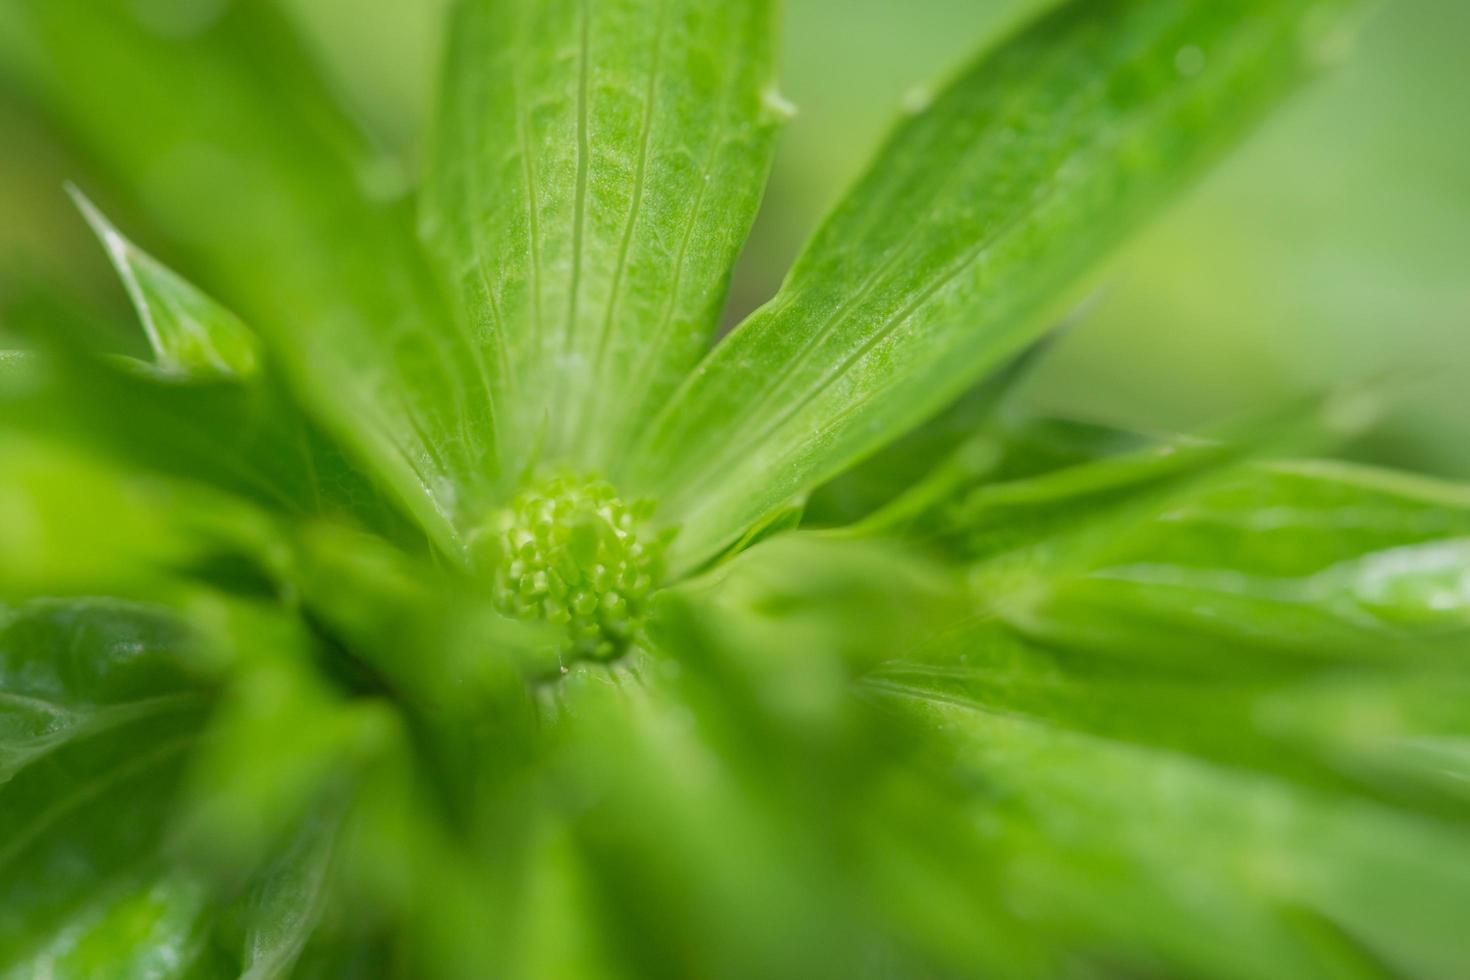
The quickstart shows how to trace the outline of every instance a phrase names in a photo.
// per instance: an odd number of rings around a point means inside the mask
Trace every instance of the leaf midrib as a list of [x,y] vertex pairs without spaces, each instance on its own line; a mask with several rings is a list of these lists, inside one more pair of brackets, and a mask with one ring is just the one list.
[[[1073,185],[1056,179],[1056,174],[1076,162],[1070,158],[1060,162],[1048,181],[1046,193],[1038,195],[1035,205],[1005,224],[997,234],[973,245],[941,276],[893,317],[857,351],[845,358],[835,370],[828,371],[819,383],[752,437],[732,441],[682,489],[677,499],[687,500],[713,480],[726,478],[721,465],[753,445],[758,445],[779,431],[894,331],[912,317],[929,297],[952,282],[986,252],[1000,247],[1018,230],[1056,201],[1061,193]],[[1114,148],[1158,116],[1167,115],[1199,90],[1198,85],[1185,85],[1146,112],[1128,116],[1127,122],[1113,124],[1104,131],[1105,135],[1091,144],[1086,157],[1093,158]],[[1230,48],[1232,65],[1238,63],[1244,51],[1254,50],[1255,44],[1246,44],[1247,40],[1258,43],[1272,37],[1271,25],[1267,24],[1256,31],[1238,34]],[[895,382],[890,381],[890,385],[871,391],[819,430],[813,441],[818,441]],[[782,460],[800,452],[799,448],[783,455]],[[1210,65],[1218,65],[1222,59],[1216,56]]]
[[[827,370],[816,386],[755,435],[732,441],[702,468],[702,475],[695,478],[680,496],[690,496],[723,472],[723,464],[766,439],[817,398],[854,363],[906,322],[924,302],[969,267],[987,250],[998,247],[1059,192],[1053,179],[1046,194],[1039,195],[1036,207],[1023,211],[966,250],[940,278],[891,318],[856,354],[850,355],[834,370]],[[928,226],[925,220],[915,220],[897,243],[890,247],[879,265],[859,289],[831,312],[803,343],[761,387],[757,397],[744,403],[739,417],[749,419],[787,387],[812,352],[830,339],[835,328],[870,295],[889,282],[889,277]],[[982,140],[965,150],[962,159],[971,159],[990,149],[1046,78],[1045,71],[1036,71],[1027,86],[1009,94]],[[956,165],[945,178],[929,209],[930,214],[943,211],[964,168]],[[784,290],[759,315],[768,320],[778,318],[783,310],[801,298],[797,293]],[[1130,51],[1149,46],[1186,17],[1168,21],[1131,47]],[[859,234],[879,218],[878,209],[872,207],[855,234]],[[1086,98],[1106,89],[1108,78],[1098,78],[1090,84]],[[1071,52],[1053,48],[1044,64],[1055,63]],[[1064,159],[1056,169],[1061,170],[1069,161]]]
[[13,836],[5,846],[0,848],[0,872],[4,870],[39,837],[75,809],[135,775],[181,754],[198,740],[200,734],[193,733],[165,741],[151,751],[135,757],[103,774],[77,785],[72,793],[59,799],[42,811],[25,827]]

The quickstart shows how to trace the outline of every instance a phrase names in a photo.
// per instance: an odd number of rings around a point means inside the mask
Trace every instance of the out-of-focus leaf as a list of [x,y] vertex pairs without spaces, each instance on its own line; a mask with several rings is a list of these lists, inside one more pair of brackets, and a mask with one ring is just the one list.
[[1062,5],[974,64],[900,125],[863,179],[817,234],[776,297],[718,346],[667,404],[626,466],[624,483],[663,502],[666,518],[684,525],[672,558],[675,568],[697,564],[768,512],[918,423],[1036,335],[1059,291],[1066,288],[1319,62],[1320,32],[1350,0],[1245,0],[1203,5],[1191,0],[1078,0]]
[[345,683],[388,695],[411,707],[425,748],[430,746],[450,775],[446,778],[445,795],[464,811],[484,813],[497,805],[490,791],[520,777],[531,756],[536,721],[530,686],[559,677],[561,633],[544,625],[507,619],[462,579],[429,567],[367,535],[321,525],[302,535],[293,582],[325,631],[353,656],[328,663]]
[[872,524],[917,534],[955,557],[977,561],[1030,549],[1039,551],[1060,540],[1059,550],[1083,551],[1086,542],[1110,538],[1116,529],[1150,517],[1168,500],[1201,481],[1215,476],[1255,450],[1253,446],[1229,442],[1185,439],[1158,442],[1130,453],[1104,457],[1011,480],[979,481],[979,486],[951,486],[951,496],[919,501],[925,508],[901,500],[888,512],[873,517]]
[[1470,963],[1458,910],[1470,899],[1470,845],[1463,834],[1419,816],[1298,787],[1171,753],[1066,732],[1006,713],[981,712],[936,700],[908,700],[963,747],[961,758],[988,791],[974,818],[1011,903],[1028,924],[1097,966],[1207,977],[1440,977],[1462,974]]
[[[609,678],[579,664],[547,695],[555,706],[555,764],[548,769],[558,796],[572,791],[592,802],[574,825],[574,836],[591,872],[598,913],[611,937],[637,935],[641,941],[618,946],[635,976],[703,975],[731,967],[731,973],[750,976],[809,975],[853,965],[860,952],[844,940],[841,892],[822,886],[827,857],[803,846],[804,835],[786,833],[781,802],[739,781],[738,767],[751,760],[731,758],[707,738],[699,723],[699,705],[683,707],[666,695],[655,673],[645,677],[619,669]],[[809,903],[809,882],[827,900]]]
[[370,149],[337,107],[270,3],[138,4],[120,0],[15,0],[0,21],[0,74],[46,112],[94,159],[113,188],[160,229],[153,249],[257,329],[314,413],[375,470],[448,553],[457,551],[455,525],[466,513],[476,518],[495,470],[489,399],[474,356],[417,249],[409,211],[398,202],[407,185],[396,164]]
[[1463,662],[1456,667],[1387,672],[1366,671],[1326,677],[1282,691],[1261,700],[1256,715],[1260,727],[1279,740],[1316,754],[1324,763],[1383,791],[1423,803],[1454,802],[1453,811],[1464,815],[1470,808],[1470,676]]
[[1017,357],[1005,369],[975,385],[942,413],[884,448],[855,467],[814,490],[805,505],[804,523],[818,525],[842,525],[854,522],[892,500],[938,470],[962,459],[973,460],[972,469],[989,470],[993,454],[960,452],[961,447],[980,438],[982,432],[1001,423],[1006,405],[1037,356],[1048,345],[1042,340]]
[[203,697],[198,663],[192,671],[183,656],[187,641],[180,625],[160,610],[109,599],[36,600],[10,608],[0,607],[0,787],[28,765],[77,740],[88,738],[148,717],[200,708]]
[[920,541],[958,559],[976,561],[1009,552],[1009,562],[1041,562],[1056,566],[1063,555],[1074,565],[1087,563],[1093,551],[1106,550],[1117,535],[1165,510],[1171,500],[1193,492],[1252,460],[1287,457],[1335,444],[1362,431],[1377,405],[1367,392],[1349,389],[1283,407],[1264,415],[1235,421],[1206,437],[1145,438],[1101,427],[1047,420],[1000,423],[975,435],[897,498],[849,530],[858,535],[889,534]]
[[905,657],[880,666],[863,681],[866,686],[972,706],[982,711],[1032,719],[1054,728],[1186,754],[1210,763],[1275,775],[1300,784],[1464,820],[1470,819],[1470,801],[1455,767],[1455,750],[1470,734],[1470,714],[1462,697],[1470,677],[1462,666],[1410,662],[1351,666],[1330,664],[1320,672],[1258,670],[1260,658],[1229,650],[1212,672],[1179,672],[1180,663],[1196,663],[1202,653],[1186,639],[1172,660],[1159,659],[1157,671],[1135,661],[1122,670],[1115,660],[1031,642],[990,621],[979,621]]
[[251,377],[258,367],[259,341],[244,323],[205,294],[127,240],[79,190],[72,188],[72,195],[105,248],[126,287],[160,367],[167,372],[199,376]]
[[129,594],[161,588],[167,567],[182,566],[203,556],[200,540],[169,518],[186,515],[191,509],[188,494],[171,494],[167,489],[131,480],[96,461],[35,443],[6,438],[0,440],[0,560],[0,595],[10,596],[54,593]]
[[141,366],[59,349],[43,354],[29,354],[0,369],[0,406],[10,427],[66,441],[174,477],[205,483],[287,516],[328,515],[351,519],[401,542],[423,541],[406,519],[326,434],[297,408],[277,378],[267,371],[245,382],[218,378],[188,381],[159,375]]
[[37,600],[7,612],[0,633],[0,749],[7,775],[0,793],[0,971],[19,976],[183,976],[198,955],[204,907],[202,890],[185,875],[173,874],[161,857],[162,838],[183,758],[198,737],[209,701],[203,688],[189,677],[185,633],[158,610],[111,601],[51,602]]
[[294,831],[322,808],[339,808],[351,797],[363,767],[382,755],[399,733],[393,713],[381,701],[345,699],[308,672],[301,660],[305,638],[294,636],[295,628],[271,616],[263,620],[257,642],[273,644],[239,672],[224,695],[219,710],[191,763],[182,832],[191,850],[225,876],[245,877],[260,871],[271,854],[289,845]]
[[[1025,936],[1016,938],[995,883],[973,859],[972,834],[957,821],[941,769],[913,764],[926,735],[895,725],[893,715],[852,694],[852,679],[892,652],[918,646],[964,611],[956,582],[934,567],[882,544],[797,535],[772,539],[660,599],[651,628],[654,653],[606,695],[574,670],[575,687],[563,692],[566,729],[578,733],[563,750],[594,779],[622,783],[633,774],[608,776],[620,757],[649,758],[634,771],[650,770],[660,785],[617,786],[599,795],[598,823],[615,822],[615,828],[588,827],[594,868],[609,862],[610,907],[664,905],[663,896],[692,888],[684,883],[685,863],[735,877],[725,917],[736,935],[761,934],[761,946],[748,948],[720,930],[686,952],[655,953],[654,962],[673,956],[723,965],[738,974],[802,973],[805,953],[814,945],[828,949],[828,962],[804,969],[861,975],[880,962],[895,976],[976,972],[1002,977],[1035,975],[1042,957]],[[637,861],[616,852],[613,840],[646,834],[638,815],[651,805],[671,810],[645,847],[671,833],[693,850],[687,857]],[[747,901],[744,892],[787,900],[792,889],[803,896],[805,931],[828,939],[798,951],[784,947],[786,934],[763,924],[771,909]],[[726,858],[698,859],[705,848],[738,851],[746,866],[725,869]],[[734,845],[769,826],[775,836]],[[786,878],[792,866],[801,867],[799,887]],[[680,772],[678,786],[663,786],[670,771]],[[700,828],[676,829],[693,818]],[[703,804],[674,796],[695,794]]]
[[731,266],[754,214],[768,169],[781,104],[773,89],[773,14],[769,0],[662,0],[658,3],[507,0],[460,0],[452,22],[444,91],[422,225],[464,297],[474,329],[476,364],[493,382],[500,424],[509,434],[519,464],[570,459],[576,465],[600,470],[612,462],[704,350],[717,322]]
[[625,965],[625,958],[618,954],[618,941],[605,914],[598,905],[601,898],[587,852],[580,848],[574,835],[560,822],[545,819],[536,829],[527,866],[524,928],[519,929],[508,975],[529,980],[538,977],[562,976],[599,980],[630,979],[640,974]]
[[243,980],[274,980],[290,976],[323,913],[328,890],[328,880],[340,815],[331,807],[302,821],[291,842],[265,870],[248,900]]
[[[654,626],[657,637],[661,617],[672,617],[695,635],[681,634],[671,648],[696,650],[718,641],[743,650],[751,671],[774,671],[782,680],[770,693],[802,700],[795,679],[804,669],[825,670],[837,665],[842,675],[830,679],[844,689],[847,678],[882,660],[894,658],[966,617],[969,607],[959,578],[949,569],[929,563],[887,543],[835,540],[814,534],[786,534],[772,538],[698,578],[663,593]],[[822,651],[794,659],[791,650]]]
[[163,871],[126,878],[92,898],[44,944],[15,962],[5,975],[20,980],[44,980],[55,977],[107,977],[122,980],[201,980],[231,976],[226,965],[212,958],[207,943],[212,908],[207,887],[188,874]]
[[[157,602],[175,609],[210,610],[212,589],[271,595],[281,587],[277,578],[284,548],[279,527],[250,504],[199,486],[124,472],[102,460],[50,443],[0,433],[0,592],[0,597],[111,595]],[[210,641],[228,639],[228,627]]]
[[508,619],[492,607],[484,591],[476,592],[475,585],[428,566],[370,536],[328,525],[317,525],[300,536],[294,579],[305,600],[331,631],[368,663],[398,694],[435,713],[463,714],[466,719],[485,713],[488,702],[504,696],[507,683],[519,687],[524,678],[543,678],[557,673],[556,650],[563,638],[556,630],[543,624]]
[[[943,540],[947,522],[954,521],[954,511],[978,487],[1027,479],[1072,467],[1145,451],[1145,446],[1162,441],[1100,425],[1061,419],[1020,417],[996,419],[936,458],[898,493],[879,502],[882,506],[852,514],[852,534],[914,535],[928,541]],[[843,483],[846,474],[833,484]]]
[[1105,542],[1085,544],[1080,565],[1069,556],[1065,537],[1040,548],[1000,556],[977,567],[974,584],[981,601],[1004,620],[1050,643],[1133,659],[1234,671],[1286,657],[1287,661],[1462,655],[1470,646],[1467,578],[1470,556],[1470,496],[1464,488],[1334,464],[1280,464],[1242,468],[1229,478],[1205,483],[1127,526],[1112,526]]
[[[177,845],[178,793],[186,758],[202,745],[207,752],[190,762],[195,807],[186,839],[210,865],[234,872],[248,841],[270,854],[231,918],[243,933],[243,975],[258,978],[287,976],[321,915],[348,767],[329,773],[313,768],[323,751],[322,729],[336,724],[332,711],[270,714],[279,727],[248,728],[238,689],[220,726],[204,727],[213,692],[199,680],[198,638],[159,609],[111,600],[34,601],[8,611],[0,636],[0,757],[6,766],[0,792],[7,843],[0,850],[0,968],[16,976],[200,977],[233,975],[215,930],[227,908],[223,893],[182,857]],[[220,762],[220,744],[234,740],[236,749],[261,753],[226,766],[220,778],[202,784],[197,771]],[[257,644],[271,641],[259,616],[235,615],[232,634]],[[241,789],[249,772],[263,777],[271,791]],[[245,674],[260,709],[260,666]],[[265,735],[288,738],[291,750],[272,749]],[[303,818],[291,811],[306,796],[316,803]],[[290,828],[279,841],[263,842],[282,827]],[[225,818],[235,823],[218,837]]]

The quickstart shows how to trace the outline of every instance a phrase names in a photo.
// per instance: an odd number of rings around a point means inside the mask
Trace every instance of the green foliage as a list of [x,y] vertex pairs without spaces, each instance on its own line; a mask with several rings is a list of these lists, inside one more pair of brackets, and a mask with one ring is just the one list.
[[229,312],[123,237],[83,194],[73,189],[74,199],[103,244],[127,288],[160,367],[174,373],[250,377],[257,368],[257,341],[248,328]]
[[[919,101],[798,259],[779,293],[711,353],[654,421],[629,466],[629,481],[662,501],[683,526],[677,554],[694,564],[792,496],[809,489],[928,416],[1046,327],[1060,293],[1319,57],[1304,5],[1263,2],[1065,4]],[[1182,51],[1202,59],[1181,68]]]
[[785,105],[772,82],[774,14],[764,0],[460,0],[452,10],[437,124],[419,185],[358,132],[270,2],[0,0],[0,77],[86,151],[108,211],[126,217],[145,253],[76,193],[134,303],[156,362],[119,357],[43,305],[11,321],[32,347],[0,359],[0,974],[28,977],[1444,977],[1470,972],[1460,910],[1470,905],[1470,489],[1291,456],[1341,429],[1352,400],[1290,410],[1204,438],[1152,438],[1022,413],[1010,397],[1060,304],[1111,250],[1317,66],[1354,6],[1346,0],[1063,0],[914,103],[767,305],[714,342],[730,268],[756,209]]
[[729,272],[758,204],[783,108],[773,80],[773,13],[770,0],[558,1],[549,3],[459,3],[453,15],[443,96],[425,188],[422,227],[463,299],[481,369],[492,382],[498,428],[507,434],[501,457],[523,466],[527,455],[602,472],[620,458],[645,421],[704,352],[717,324]]

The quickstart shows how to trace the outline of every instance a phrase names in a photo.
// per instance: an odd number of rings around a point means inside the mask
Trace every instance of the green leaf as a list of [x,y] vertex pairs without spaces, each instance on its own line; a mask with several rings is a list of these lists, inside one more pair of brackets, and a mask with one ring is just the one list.
[[38,599],[10,608],[0,607],[0,787],[26,767],[71,743],[155,715],[187,710],[202,704],[201,679],[189,669],[184,656],[187,640],[181,626],[160,609],[109,599],[48,600]]
[[340,656],[336,665],[349,683],[390,693],[412,712],[423,747],[432,750],[452,772],[478,772],[476,779],[452,779],[445,794],[473,810],[476,797],[523,766],[532,753],[537,722],[526,685],[559,677],[561,633],[542,624],[508,619],[491,605],[486,587],[428,566],[370,536],[317,525],[301,536],[292,579],[320,627],[352,657]]
[[[738,650],[742,669],[778,678],[768,696],[803,701],[802,678],[809,670],[814,695],[825,685],[838,685],[826,695],[843,693],[847,679],[876,663],[897,657],[967,617],[970,610],[960,577],[952,567],[934,565],[889,542],[837,539],[814,533],[789,533],[772,537],[699,577],[660,593],[652,629],[656,640],[667,628],[675,631],[665,645],[683,655],[722,644]],[[805,651],[799,659],[792,656],[793,648]]]
[[55,443],[22,438],[0,431],[0,590],[0,599],[41,595],[112,595],[159,602],[172,607],[210,601],[209,585],[271,595],[283,545],[279,526],[249,504],[202,486],[140,476]]
[[259,355],[257,338],[237,317],[126,239],[78,189],[69,186],[70,193],[106,249],[141,320],[160,367],[167,372],[196,376],[250,377],[256,372]]
[[964,446],[981,438],[982,433],[1001,424],[1006,404],[1029,367],[1047,345],[1044,341],[1027,350],[1003,370],[977,384],[936,417],[814,491],[804,507],[803,523],[809,525],[846,525],[866,516],[947,467],[969,460],[972,465],[964,468],[986,472],[998,458],[999,454],[965,451]]
[[221,700],[220,708],[191,761],[179,832],[188,849],[220,876],[240,880],[262,871],[279,850],[289,846],[297,829],[320,809],[338,809],[352,798],[363,769],[380,757],[399,735],[397,715],[385,704],[375,699],[348,700],[299,663],[305,638],[292,639],[290,629],[271,627],[255,639],[277,643],[271,650],[255,651],[258,657],[235,677]]
[[[10,427],[107,455],[119,462],[220,489],[274,512],[291,516],[329,515],[352,520],[402,542],[422,543],[422,535],[322,430],[299,409],[279,379],[268,369],[249,379],[234,380],[217,375],[197,380],[163,374],[126,360],[100,358],[59,349],[0,365],[0,406]],[[220,432],[233,433],[230,440],[219,439]]]
[[959,560],[972,562],[995,558],[1010,564],[1046,565],[1053,576],[1065,574],[1064,564],[1085,565],[1095,552],[1108,550],[1115,538],[1164,510],[1172,501],[1229,476],[1247,461],[1292,455],[1339,443],[1361,431],[1377,405],[1367,393],[1352,388],[1238,421],[1205,437],[1149,438],[1103,427],[1049,419],[1000,419],[966,439],[894,500],[841,533],[857,535],[903,535]]
[[1038,549],[999,556],[976,567],[974,587],[988,609],[1021,630],[1052,643],[1126,659],[1239,673],[1250,664],[1300,665],[1302,661],[1459,657],[1470,648],[1470,608],[1466,569],[1470,567],[1470,492],[1461,487],[1339,464],[1285,463],[1243,468],[1155,506],[1126,525],[1110,525],[1105,539],[1078,544],[1060,536]]
[[200,557],[199,541],[166,518],[182,515],[180,500],[126,478],[93,459],[57,451],[54,447],[4,438],[0,442],[0,562],[0,596],[58,593],[128,593],[138,589],[148,592],[160,585],[162,567],[183,565]]
[[592,874],[596,914],[609,936],[638,936],[640,941],[619,946],[630,975],[705,975],[726,969],[737,976],[808,975],[828,970],[841,974],[860,954],[840,940],[841,907],[849,901],[830,882],[826,855],[803,847],[804,833],[794,833],[779,785],[769,787],[745,751],[732,757],[727,746],[709,737],[702,704],[683,702],[655,671],[621,670],[607,678],[578,664],[546,697],[556,716],[555,756],[544,769],[553,799],[572,791],[590,802],[572,828]]
[[546,624],[509,619],[492,606],[485,584],[449,575],[370,536],[329,525],[313,525],[300,536],[291,579],[315,614],[349,648],[383,677],[396,692],[436,716],[483,717],[491,703],[504,694],[507,683],[519,690],[523,676],[542,677],[557,673],[560,633]]
[[961,749],[958,762],[989,790],[977,803],[976,821],[1009,900],[1028,924],[1086,960],[1155,972],[1210,977],[1435,977],[1460,975],[1470,965],[1458,911],[1470,898],[1470,846],[1462,832],[1420,815],[1304,788],[1177,754],[1066,733],[1030,719],[911,697],[906,701]]
[[1130,453],[1107,456],[1012,479],[979,480],[977,486],[951,486],[951,496],[902,502],[872,520],[880,529],[898,527],[938,545],[954,557],[976,561],[1001,556],[1013,561],[1017,553],[1042,551],[1059,541],[1054,553],[1071,556],[1082,552],[1088,542],[1102,548],[1119,527],[1128,527],[1155,514],[1169,500],[1205,480],[1214,478],[1258,449],[1249,443],[1178,438],[1170,441],[1161,440]]
[[[856,534],[905,534],[928,542],[941,541],[952,547],[955,527],[966,528],[973,522],[964,520],[967,503],[984,494],[985,488],[1041,478],[1090,463],[1101,464],[1112,458],[1138,454],[1145,447],[1160,440],[1104,426],[1062,419],[1001,416],[944,453],[929,459],[928,469],[880,507],[865,514],[849,529]],[[925,426],[883,452],[902,448],[926,430]],[[838,477],[837,486],[862,470]],[[1027,530],[1039,530],[1033,521]]]
[[477,339],[476,362],[493,384],[499,421],[521,466],[552,459],[599,471],[608,466],[701,354],[716,325],[731,268],[759,201],[782,108],[773,86],[773,14],[769,0],[554,0],[461,0],[453,17],[443,99],[425,194],[422,227],[462,294]]
[[[994,881],[971,856],[974,831],[956,820],[942,765],[931,767],[918,753],[929,744],[929,734],[896,724],[893,713],[852,692],[851,680],[879,660],[924,643],[964,614],[953,578],[889,545],[797,534],[776,538],[663,595],[652,625],[653,657],[605,688],[574,672],[557,691],[559,728],[577,734],[564,751],[586,757],[587,780],[603,781],[596,822],[586,829],[595,867],[609,864],[607,908],[676,907],[683,923],[678,938],[698,929],[709,937],[688,950],[672,939],[654,959],[673,957],[742,975],[766,975],[773,961],[798,974],[811,950],[822,948],[827,970],[864,975],[863,963],[882,962],[892,975],[1038,975],[1025,937],[1014,939]],[[790,934],[763,924],[775,894],[798,901],[806,942],[789,949]],[[701,921],[695,903],[667,896],[691,893],[708,903],[730,888],[720,928]],[[715,887],[686,881],[689,866]],[[698,848],[682,860],[667,853],[674,847]],[[736,845],[769,827],[775,835]],[[643,856],[627,853],[632,840],[642,841]],[[733,938],[759,934],[759,945]],[[799,867],[799,884],[786,877]]]
[[666,405],[625,467],[623,484],[662,501],[664,518],[684,526],[671,560],[678,568],[698,564],[765,514],[922,421],[1047,327],[1058,297],[1321,61],[1321,33],[1351,0],[1240,0],[1214,5],[1188,0],[1075,0],[1063,4],[966,69],[948,86],[916,103],[863,177],[799,258],[778,295],[718,346]]
[[270,3],[141,5],[121,0],[16,0],[0,22],[0,59],[14,87],[52,119],[95,161],[110,188],[155,224],[154,250],[255,327],[314,415],[379,474],[446,552],[458,551],[456,525],[478,518],[496,471],[489,399],[474,356],[417,246],[404,196],[408,185],[398,165],[370,148],[339,108]]
[[59,976],[91,977],[102,976],[124,980],[184,980],[228,976],[205,959],[211,906],[207,889],[187,874],[162,871],[139,875],[101,893],[43,945],[5,974],[18,980],[43,980]]
[[1261,728],[1287,744],[1312,753],[1325,764],[1350,775],[1380,791],[1464,816],[1470,809],[1470,679],[1462,660],[1458,666],[1404,671],[1372,671],[1330,675],[1312,683],[1279,692],[1262,700],[1255,715]]
[[587,980],[618,980],[639,975],[623,965],[610,938],[606,914],[602,914],[596,884],[589,869],[587,855],[578,848],[574,835],[564,826],[546,820],[528,846],[532,853],[525,889],[524,922],[518,927],[508,975],[527,978],[558,976],[583,978]]
[[207,691],[189,677],[190,644],[182,628],[154,608],[91,599],[80,602],[35,601],[8,611],[0,634],[0,753],[9,771],[0,792],[0,969],[8,976],[99,975],[130,977],[183,975],[199,952],[203,894],[193,881],[168,871],[159,851],[182,760],[199,735],[208,703]]
[[244,970],[240,980],[272,980],[289,977],[323,914],[340,815],[331,808],[323,813],[316,813],[303,820],[292,841],[264,871],[247,904]]
[[1470,734],[1470,714],[1464,697],[1470,680],[1463,666],[1401,661],[1358,667],[1331,661],[1320,670],[1257,670],[1252,658],[1227,650],[1214,671],[1180,672],[1178,663],[1201,657],[1195,642],[1183,636],[1172,660],[1126,664],[1063,646],[1035,643],[986,620],[879,667],[863,681],[867,687],[976,707],[983,711],[1029,719],[1058,729],[1187,754],[1200,760],[1284,778],[1304,787],[1347,793],[1464,822],[1470,818],[1470,800],[1457,754]]

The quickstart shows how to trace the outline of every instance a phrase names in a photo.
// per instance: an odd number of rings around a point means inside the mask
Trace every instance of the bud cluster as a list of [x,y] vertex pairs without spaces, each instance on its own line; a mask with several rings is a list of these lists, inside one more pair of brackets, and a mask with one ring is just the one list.
[[509,615],[545,621],[566,629],[567,641],[562,653],[569,659],[614,657],[623,653],[642,619],[662,570],[663,541],[639,533],[648,509],[625,504],[606,481],[561,475],[521,493],[496,518],[492,527],[495,554],[494,593],[496,605]]

